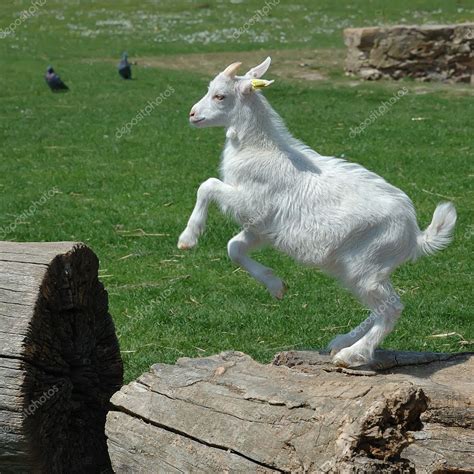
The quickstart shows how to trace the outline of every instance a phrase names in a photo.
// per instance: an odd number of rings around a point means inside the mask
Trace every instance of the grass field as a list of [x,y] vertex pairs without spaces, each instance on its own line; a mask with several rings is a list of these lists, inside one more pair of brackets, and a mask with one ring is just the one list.
[[[385,341],[385,347],[416,350],[460,351],[473,348],[472,250],[474,241],[472,180],[474,107],[472,87],[401,82],[362,83],[342,75],[342,28],[375,24],[473,21],[474,0],[322,1],[278,1],[267,16],[236,38],[234,33],[266,3],[262,1],[129,1],[65,2],[43,1],[36,14],[16,25],[12,34],[0,35],[0,66],[2,81],[0,92],[0,239],[19,241],[82,241],[90,245],[101,258],[101,279],[107,287],[126,366],[126,380],[134,378],[156,361],[172,362],[181,356],[202,356],[229,349],[241,350],[264,362],[281,349],[323,348],[336,333],[346,332],[367,316],[365,311],[343,288],[317,271],[296,265],[288,258],[269,249],[258,253],[258,259],[276,270],[291,287],[284,300],[276,303],[254,280],[228,262],[225,243],[239,229],[214,209],[211,213],[207,232],[196,249],[182,254],[175,246],[190,214],[199,183],[216,173],[224,138],[222,130],[191,130],[186,121],[189,108],[204,94],[210,75],[198,69],[154,67],[150,57],[168,57],[169,65],[182,54],[203,53],[216,63],[216,71],[239,58],[239,52],[252,51],[263,60],[268,50],[287,50],[293,57],[310,53],[316,64],[313,69],[327,79],[316,81],[286,80],[283,72],[266,95],[294,134],[322,154],[338,155],[363,164],[405,191],[415,202],[421,228],[426,226],[438,201],[451,199],[458,209],[459,219],[454,244],[438,255],[398,269],[393,280],[407,307],[394,333]],[[372,110],[404,86],[409,91],[387,112],[357,137],[350,137],[350,129],[366,119]],[[6,0],[0,4],[0,30],[5,31],[31,2]],[[72,91],[53,96],[42,79],[47,64],[53,64]],[[114,67],[123,49],[138,61],[133,82],[120,80]],[[138,121],[129,132],[119,138],[117,132],[162,93],[163,98],[148,117]],[[15,224],[16,218],[49,191],[51,196],[32,215]],[[216,58],[228,50],[227,59],[222,65]]]

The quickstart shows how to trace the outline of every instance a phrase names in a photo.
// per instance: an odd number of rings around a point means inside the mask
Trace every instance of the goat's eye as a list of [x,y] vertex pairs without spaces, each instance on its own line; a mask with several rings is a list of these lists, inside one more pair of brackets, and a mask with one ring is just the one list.
[[224,95],[220,94],[216,94],[215,96],[214,94],[214,99],[218,101],[223,101],[225,97]]

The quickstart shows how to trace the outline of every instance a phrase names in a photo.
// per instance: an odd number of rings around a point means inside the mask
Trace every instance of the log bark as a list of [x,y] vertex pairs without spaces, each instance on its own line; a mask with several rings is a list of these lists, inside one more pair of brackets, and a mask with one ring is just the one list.
[[102,472],[110,467],[104,432],[104,425],[110,397],[122,384],[123,371],[119,348],[112,319],[108,311],[107,293],[98,279],[98,259],[87,246],[68,242],[52,243],[24,243],[0,242],[0,470],[1,474],[18,472],[55,473]]
[[327,354],[311,352],[279,353],[272,365],[259,364],[243,353],[231,352],[199,359],[179,359],[175,365],[157,364],[135,381],[124,387],[111,398],[113,409],[109,412],[106,424],[109,452],[115,472],[323,472],[344,473],[457,472],[472,472],[474,468],[472,418],[474,360],[471,353],[459,355],[381,351],[377,353],[378,368],[355,370],[333,367]]
[[358,376],[380,378],[390,383],[407,382],[421,389],[427,397],[427,409],[421,414],[422,430],[409,433],[412,443],[401,452],[402,457],[410,460],[418,473],[474,473],[474,353],[449,354],[421,352],[376,351],[375,360],[371,367],[354,370],[337,368],[331,365],[328,354],[308,351],[283,352],[275,356],[273,363],[279,366],[286,366],[301,372],[310,374],[322,371],[337,372],[354,377]]

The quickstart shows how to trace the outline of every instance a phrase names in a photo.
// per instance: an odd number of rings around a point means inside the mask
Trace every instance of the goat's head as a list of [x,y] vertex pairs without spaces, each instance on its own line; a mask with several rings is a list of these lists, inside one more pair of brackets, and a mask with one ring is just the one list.
[[189,115],[189,120],[192,125],[199,127],[221,126],[226,127],[230,126],[233,112],[243,101],[248,100],[255,91],[269,85],[273,82],[259,79],[265,74],[269,67],[272,59],[268,56],[265,61],[249,70],[244,76],[237,76],[236,73],[241,63],[237,62],[230,65],[210,82],[207,94],[198,102],[192,108]]

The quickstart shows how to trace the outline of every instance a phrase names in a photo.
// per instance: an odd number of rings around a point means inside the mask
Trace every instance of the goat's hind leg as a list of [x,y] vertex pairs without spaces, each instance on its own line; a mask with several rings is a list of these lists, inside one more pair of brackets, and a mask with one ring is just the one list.
[[368,319],[369,328],[353,345],[341,349],[334,355],[333,360],[334,364],[348,367],[371,363],[374,351],[383,340],[393,329],[403,309],[403,305],[399,297],[393,288],[389,281],[379,284],[366,293],[362,299],[367,302],[372,311]]
[[[363,322],[346,334],[340,334],[332,339],[328,346],[331,356],[335,356],[339,351],[354,344],[358,341],[372,328],[374,321],[374,316],[372,312]],[[346,284],[347,288],[370,308],[372,308],[371,301],[365,301],[364,295],[366,294],[364,286],[359,282],[355,284],[347,282]]]
[[348,333],[344,334],[340,334],[332,339],[328,346],[331,356],[335,355],[341,350],[347,347],[351,346],[363,337],[372,327],[374,319],[371,313],[363,322],[353,329]]
[[278,299],[282,299],[287,288],[285,284],[281,279],[274,275],[273,271],[269,268],[259,263],[252,259],[247,255],[252,249],[256,249],[264,243],[260,237],[248,230],[243,230],[229,241],[227,246],[229,258],[244,269],[254,278],[261,283],[267,288],[271,295]]

